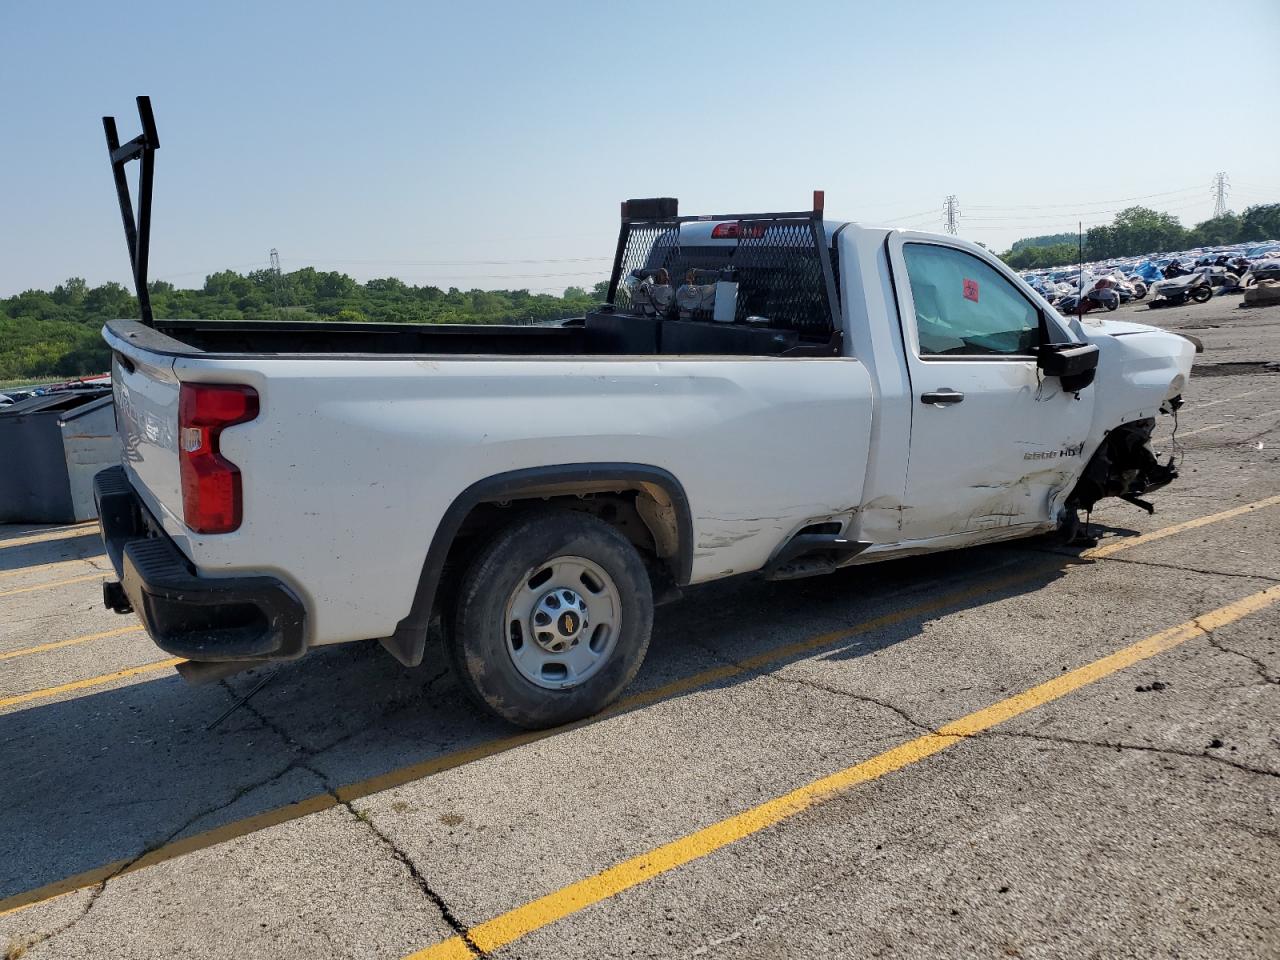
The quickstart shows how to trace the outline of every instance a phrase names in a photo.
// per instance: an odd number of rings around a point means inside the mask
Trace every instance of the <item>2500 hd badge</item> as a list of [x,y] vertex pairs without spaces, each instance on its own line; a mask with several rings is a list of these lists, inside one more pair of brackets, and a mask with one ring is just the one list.
[[1065,447],[1057,451],[1046,451],[1024,452],[1024,460],[1045,460],[1061,458],[1075,457],[1080,455],[1085,444],[1082,442],[1076,445]]

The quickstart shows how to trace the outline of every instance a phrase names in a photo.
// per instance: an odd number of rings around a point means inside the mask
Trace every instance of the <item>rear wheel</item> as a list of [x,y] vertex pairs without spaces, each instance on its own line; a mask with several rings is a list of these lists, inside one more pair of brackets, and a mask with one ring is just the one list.
[[1212,295],[1212,288],[1206,285],[1194,288],[1190,293],[1191,299],[1198,303],[1204,303],[1211,299]]
[[532,514],[501,530],[475,558],[460,583],[449,641],[451,659],[463,685],[482,707],[511,722],[529,728],[551,727],[590,716],[613,702],[636,674],[647,650],[653,619],[652,591],[645,564],[634,546],[617,529],[592,516],[564,509]]

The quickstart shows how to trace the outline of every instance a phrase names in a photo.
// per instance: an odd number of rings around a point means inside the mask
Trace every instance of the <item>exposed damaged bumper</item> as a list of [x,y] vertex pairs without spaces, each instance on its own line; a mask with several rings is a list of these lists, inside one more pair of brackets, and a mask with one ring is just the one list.
[[[1166,486],[1179,476],[1174,456],[1161,463],[1151,446],[1151,436],[1155,426],[1154,419],[1145,419],[1123,425],[1109,433],[1086,467],[1068,503],[1069,507],[1091,511],[1097,501],[1105,497],[1115,497],[1153,513],[1155,508],[1142,497],[1146,494]],[[1181,405],[1180,398],[1175,398],[1177,407]]]

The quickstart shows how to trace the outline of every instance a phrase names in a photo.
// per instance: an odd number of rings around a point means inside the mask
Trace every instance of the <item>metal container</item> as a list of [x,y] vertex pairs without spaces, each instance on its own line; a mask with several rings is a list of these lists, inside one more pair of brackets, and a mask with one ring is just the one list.
[[120,449],[115,427],[113,399],[109,393],[76,390],[51,393],[0,408],[0,522],[43,523],[70,523],[95,518],[96,512],[92,491],[92,477],[97,471],[120,462]]

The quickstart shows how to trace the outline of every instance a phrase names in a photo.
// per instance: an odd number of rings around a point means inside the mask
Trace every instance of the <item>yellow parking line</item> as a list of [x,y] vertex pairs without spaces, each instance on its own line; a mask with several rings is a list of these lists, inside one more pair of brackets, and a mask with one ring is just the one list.
[[1195,435],[1224,427],[1230,424],[1225,423],[1218,423],[1220,424],[1210,425],[1184,433],[1182,433],[1176,438],[1180,441]]
[[1177,439],[1180,441],[1195,435],[1233,425],[1248,423],[1266,417],[1280,414],[1280,408],[1229,422],[1206,426],[1180,435]]
[[177,840],[157,848],[136,859],[121,859],[46,885],[39,889],[0,900],[0,917],[42,904],[117,876],[123,876],[214,845],[332,808],[339,803],[333,794],[326,793],[311,796],[300,801]]
[[1197,410],[1212,406],[1237,400],[1272,390],[1272,387],[1263,387],[1232,397],[1200,402],[1195,402],[1192,406],[1193,409]]
[[110,673],[39,690],[23,694],[0,699],[0,708],[10,707],[56,696],[64,693],[101,686],[119,680],[150,673],[171,667],[183,662],[183,658],[172,658]]
[[[82,529],[95,528],[99,522],[96,518],[67,524],[47,524],[33,523],[24,525],[29,529],[14,531],[13,536],[28,536]],[[8,525],[0,525],[0,530],[6,530]],[[0,542],[5,541],[6,537],[0,537]]]
[[[281,824],[341,802],[359,799],[508,751],[730,678],[904,622],[916,617],[948,609],[985,595],[1022,583],[1059,566],[1060,558],[1019,568],[1015,573],[983,581],[859,623],[765,651],[732,664],[713,667],[646,691],[628,695],[597,716],[551,730],[529,731],[498,738],[340,787],[332,793],[316,794],[297,803],[223,825],[152,850],[136,863],[124,860],[85,871],[0,900],[0,915],[24,909],[98,883],[120,871],[129,872],[250,834],[267,826]],[[1123,538],[1080,553],[1082,558],[1108,556],[1178,532],[1226,520],[1280,502],[1277,496],[1178,524],[1138,537]]]
[[19,567],[12,570],[0,571],[0,579],[44,571],[50,571],[61,568],[88,564],[92,565],[90,560],[86,557],[77,557],[71,559],[59,560]]
[[1183,522],[1132,538],[1118,539],[1083,552],[1081,556],[1093,558],[1104,558],[1120,551],[1129,549],[1176,534],[1226,520],[1263,508],[1280,504],[1280,494],[1213,514]]
[[97,532],[97,521],[88,524],[29,535],[0,540],[0,549],[73,538],[91,535]]
[[142,626],[131,626],[123,628],[52,642],[5,652],[0,652],[0,661],[53,650],[93,641],[141,631]]
[[94,574],[82,576],[4,591],[0,591],[0,598],[68,585],[94,580],[100,580],[109,575],[104,572],[99,572]]
[[831,774],[767,802],[616,865],[469,929],[465,941],[460,935],[409,955],[408,960],[471,960],[477,949],[486,954],[503,948],[544,927],[777,824],[849,790],[916,763],[995,726],[1188,641],[1280,602],[1280,586],[1274,586],[1167,630],[957,720],[860,763]]

